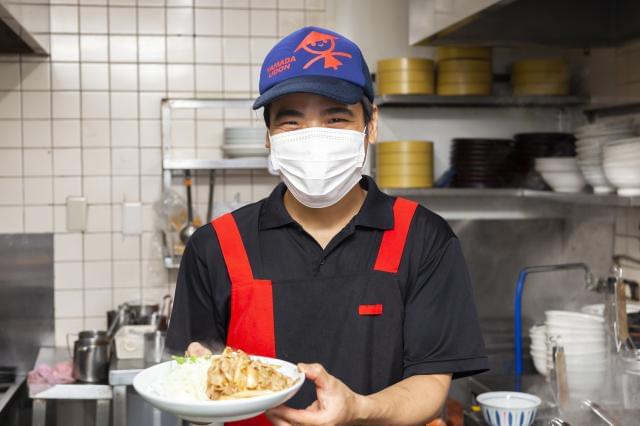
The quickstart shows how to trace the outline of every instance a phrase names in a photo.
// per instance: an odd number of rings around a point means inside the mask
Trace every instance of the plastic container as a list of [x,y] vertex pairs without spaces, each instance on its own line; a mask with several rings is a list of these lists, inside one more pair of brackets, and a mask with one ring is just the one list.
[[155,331],[156,327],[155,325],[128,325],[120,328],[115,336],[116,354],[117,358],[122,359],[142,359],[144,355],[144,337],[145,333],[149,333]]

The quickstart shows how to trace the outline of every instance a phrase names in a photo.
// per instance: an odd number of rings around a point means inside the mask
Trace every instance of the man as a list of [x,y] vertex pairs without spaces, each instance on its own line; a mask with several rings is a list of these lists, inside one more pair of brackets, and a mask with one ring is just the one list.
[[268,198],[223,216],[198,230],[189,240],[181,265],[167,345],[174,350],[200,354],[228,345],[253,354],[277,357],[297,363],[308,379],[298,394],[286,405],[267,411],[267,416],[248,420],[243,424],[306,425],[366,424],[385,425],[423,424],[438,414],[446,397],[451,379],[483,371],[488,367],[466,267],[457,238],[443,219],[413,202],[383,194],[371,178],[361,175],[368,144],[376,142],[378,113],[368,68],[357,45],[326,28],[306,27],[278,41],[263,63],[260,79],[260,94],[253,108],[263,107],[271,165],[283,179]]

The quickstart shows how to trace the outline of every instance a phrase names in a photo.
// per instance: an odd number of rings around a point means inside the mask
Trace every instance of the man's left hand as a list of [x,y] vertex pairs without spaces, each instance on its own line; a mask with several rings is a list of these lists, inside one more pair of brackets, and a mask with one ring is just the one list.
[[316,387],[317,400],[304,410],[295,409],[282,405],[267,411],[266,415],[274,426],[309,425],[317,426],[322,425],[347,425],[352,424],[361,418],[365,397],[354,392],[338,379],[331,375],[319,364],[298,364],[298,368],[305,374],[307,379],[313,381]]

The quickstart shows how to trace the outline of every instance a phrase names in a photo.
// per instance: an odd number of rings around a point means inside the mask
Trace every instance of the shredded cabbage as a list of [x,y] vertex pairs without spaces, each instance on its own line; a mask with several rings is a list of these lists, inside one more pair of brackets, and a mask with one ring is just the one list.
[[150,392],[162,397],[182,400],[186,401],[201,400],[210,400],[206,394],[207,386],[207,371],[211,364],[211,356],[197,358],[193,357],[176,359],[169,365],[169,373],[150,384]]

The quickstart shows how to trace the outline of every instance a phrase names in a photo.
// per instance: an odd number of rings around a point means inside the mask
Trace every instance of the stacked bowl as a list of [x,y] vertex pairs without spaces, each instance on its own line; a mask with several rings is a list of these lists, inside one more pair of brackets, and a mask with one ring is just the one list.
[[548,158],[537,158],[535,161],[535,170],[541,175],[543,179],[555,192],[572,193],[576,193],[580,192],[584,189],[586,182],[580,171],[575,157],[552,157]]
[[433,142],[427,141],[406,140],[408,141],[394,141],[382,142],[376,145],[376,181],[382,188],[430,188],[433,184]]
[[492,79],[491,49],[482,47],[452,47],[439,47],[436,52],[437,66],[437,94],[442,95],[491,95]]
[[570,396],[574,399],[596,398],[603,387],[607,377],[608,363],[604,321],[602,317],[577,312],[552,310],[545,312],[546,321],[547,351],[547,371],[553,364],[553,348],[556,344],[563,347],[565,355],[567,375]]
[[631,138],[614,141],[603,147],[603,164],[604,170],[607,180],[613,184],[617,189],[618,195],[627,196],[636,196],[640,195],[640,136]]
[[609,143],[616,140],[629,138],[633,136],[634,132],[631,120],[624,120],[605,123],[589,124],[581,127],[576,130],[577,141],[576,142],[576,150],[578,162],[581,170],[586,180],[593,187],[595,194],[605,194],[613,192],[615,190],[613,186],[606,177],[603,166],[603,147]]
[[530,352],[535,367],[538,372],[544,376],[548,375],[547,360],[546,325],[536,325],[531,328],[529,334],[531,339]]
[[548,189],[541,177],[535,170],[535,159],[543,157],[575,157],[575,138],[571,133],[551,132],[530,132],[528,133],[521,133],[514,135],[515,142],[515,158],[518,177],[517,186],[530,189],[543,190]]
[[230,158],[253,157],[264,157],[268,155],[268,151],[265,146],[265,142],[266,130],[262,127],[228,127],[224,129],[224,143],[221,147],[226,157]]
[[563,60],[547,59],[527,59],[514,62],[512,70],[512,87],[514,95],[569,95],[570,72],[567,64]]
[[472,187],[485,188],[508,187],[513,179],[513,141],[509,139],[458,138],[453,140],[451,151],[451,166],[455,173],[452,183],[454,187]]
[[434,94],[434,65],[431,59],[402,57],[400,58],[391,58],[378,61],[376,78],[377,86],[377,94],[382,95],[405,94]]

